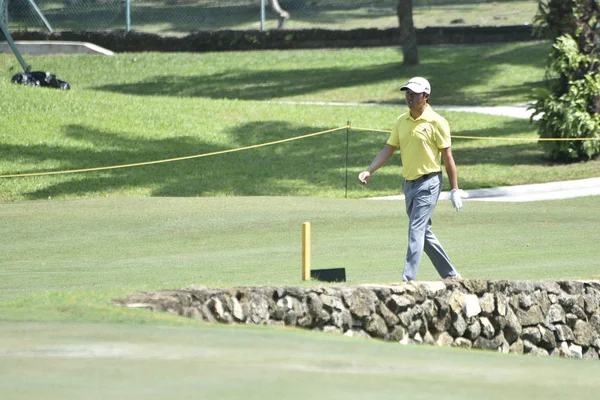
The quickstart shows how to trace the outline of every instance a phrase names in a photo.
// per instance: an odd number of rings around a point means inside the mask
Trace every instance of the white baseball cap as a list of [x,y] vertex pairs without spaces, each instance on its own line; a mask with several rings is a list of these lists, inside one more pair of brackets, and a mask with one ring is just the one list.
[[401,87],[400,90],[403,91],[409,89],[415,93],[420,93],[431,94],[431,87],[429,82],[425,78],[419,77],[414,77],[409,80],[407,84]]

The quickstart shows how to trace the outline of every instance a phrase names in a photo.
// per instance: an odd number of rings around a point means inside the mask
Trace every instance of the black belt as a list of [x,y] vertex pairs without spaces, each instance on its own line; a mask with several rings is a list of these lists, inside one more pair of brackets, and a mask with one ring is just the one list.
[[409,182],[415,182],[424,181],[434,176],[438,175],[441,171],[437,171],[439,172],[434,172],[423,175],[413,180],[406,180]]

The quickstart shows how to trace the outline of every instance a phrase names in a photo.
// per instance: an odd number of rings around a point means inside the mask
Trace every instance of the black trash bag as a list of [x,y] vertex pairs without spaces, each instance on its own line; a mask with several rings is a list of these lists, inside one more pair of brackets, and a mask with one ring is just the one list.
[[36,71],[30,72],[18,73],[12,77],[11,82],[12,83],[22,84],[28,86],[37,86],[57,88],[63,90],[69,90],[71,86],[67,82],[57,79],[56,76],[48,72]]

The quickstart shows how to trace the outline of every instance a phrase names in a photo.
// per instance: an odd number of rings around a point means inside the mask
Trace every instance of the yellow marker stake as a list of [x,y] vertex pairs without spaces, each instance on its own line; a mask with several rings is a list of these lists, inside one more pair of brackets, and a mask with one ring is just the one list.
[[302,280],[306,281],[310,280],[311,262],[311,227],[310,222],[304,222],[302,228]]

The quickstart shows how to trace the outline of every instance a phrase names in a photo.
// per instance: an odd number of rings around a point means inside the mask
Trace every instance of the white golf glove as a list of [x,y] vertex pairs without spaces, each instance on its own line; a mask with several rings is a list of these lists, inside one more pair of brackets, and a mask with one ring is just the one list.
[[358,177],[359,181],[359,183],[365,185],[370,177],[370,172],[366,171],[364,171],[360,173]]
[[451,189],[451,194],[450,198],[453,205],[457,212],[462,208],[462,198],[467,198],[468,194],[462,190],[460,189],[453,189],[452,191]]

